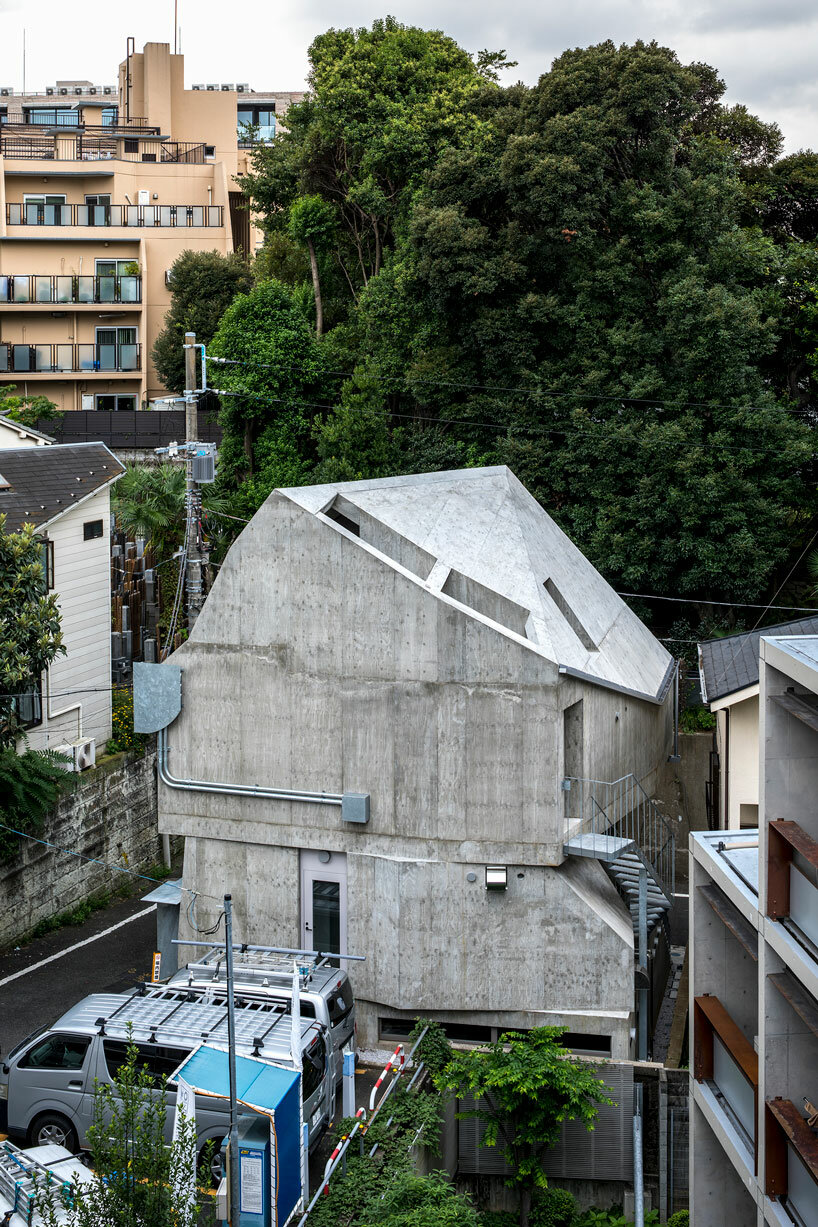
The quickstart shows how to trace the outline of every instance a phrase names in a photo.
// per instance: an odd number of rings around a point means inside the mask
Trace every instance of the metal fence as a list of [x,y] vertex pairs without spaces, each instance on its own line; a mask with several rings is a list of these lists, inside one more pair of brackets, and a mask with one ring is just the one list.
[[20,304],[35,303],[67,304],[100,303],[141,303],[142,293],[142,280],[140,275],[19,275],[0,274],[0,303]]
[[[185,415],[183,410],[141,411],[80,410],[65,413],[60,421],[41,421],[38,428],[55,438],[57,442],[66,444],[89,441],[102,441],[114,451],[118,449],[151,449],[166,446],[171,442],[185,438]],[[198,414],[198,437],[201,441],[220,443],[222,435],[214,412],[200,410]]]
[[93,227],[155,228],[220,227],[223,221],[223,207],[216,205],[138,205],[13,202],[6,205],[6,225],[46,226]]
[[89,136],[80,128],[64,128],[55,136],[46,133],[27,135],[12,134],[0,136],[0,156],[11,159],[34,159],[68,161],[122,160],[140,162],[205,163],[213,147],[199,142],[163,141],[150,137],[140,140],[138,134],[125,137],[94,135]]

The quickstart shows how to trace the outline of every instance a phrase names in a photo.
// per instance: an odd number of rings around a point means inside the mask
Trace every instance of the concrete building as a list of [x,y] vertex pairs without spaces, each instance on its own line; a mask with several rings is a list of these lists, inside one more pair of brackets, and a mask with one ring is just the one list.
[[[171,54],[167,44],[148,43],[141,53],[130,51],[119,69],[118,86],[95,86],[87,82],[59,82],[44,95],[16,95],[5,89],[0,97],[0,383],[16,383],[24,395],[45,394],[62,409],[138,409],[166,393],[152,364],[151,351],[170,302],[169,269],[182,250],[253,253],[260,240],[235,179],[248,166],[247,128],[241,123],[243,148],[239,149],[239,94],[236,89],[184,89],[184,57]],[[283,115],[290,95],[261,95],[263,104]]]
[[692,1029],[691,1158],[692,1227],[759,1227],[763,1224],[818,1227],[818,1139],[815,1134],[818,1081],[818,826],[814,801],[818,780],[818,636],[764,637],[760,639],[759,828],[738,833],[712,832],[691,835],[690,934],[690,1016]]
[[699,673],[703,700],[717,717],[714,751],[712,755],[706,796],[709,825],[714,829],[757,828],[759,819],[758,739],[759,719],[759,645],[761,637],[818,634],[818,615],[756,630],[700,642],[698,646]]
[[6,513],[5,531],[17,531],[25,524],[34,524],[43,544],[43,560],[47,589],[58,595],[65,655],[57,658],[18,701],[18,716],[26,729],[29,749],[66,747],[89,765],[97,746],[101,752],[111,735],[111,680],[110,489],[125,468],[101,442],[74,445],[20,446],[0,450],[0,512]]
[[[671,899],[673,831],[649,798],[672,746],[674,661],[506,467],[274,491],[232,548],[190,638],[170,659],[181,671],[181,698],[151,727],[160,729],[160,831],[186,837],[184,884],[213,897],[232,890],[238,933],[244,941],[364,954],[367,962],[349,967],[360,1006],[359,1043],[370,1047],[406,1034],[418,1011],[442,1019],[456,1037],[486,1039],[507,1028],[562,1023],[577,1049],[632,1056],[638,1022],[647,1030],[650,1005],[644,987],[636,1020],[634,965],[640,875],[644,884],[645,929],[636,944],[640,963],[650,977],[648,930],[655,941]],[[200,898],[195,916],[202,928],[217,918],[211,899]]]

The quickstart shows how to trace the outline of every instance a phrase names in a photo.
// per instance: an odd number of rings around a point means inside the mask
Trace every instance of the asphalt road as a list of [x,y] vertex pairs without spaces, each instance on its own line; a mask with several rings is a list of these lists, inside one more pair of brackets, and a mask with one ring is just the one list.
[[[95,914],[82,926],[69,926],[0,955],[0,1050],[4,1054],[32,1032],[51,1023],[69,1008],[90,993],[124,991],[150,977],[156,932],[155,909],[138,899],[116,901]],[[69,948],[83,942],[75,951]],[[108,932],[115,925],[122,926]]]

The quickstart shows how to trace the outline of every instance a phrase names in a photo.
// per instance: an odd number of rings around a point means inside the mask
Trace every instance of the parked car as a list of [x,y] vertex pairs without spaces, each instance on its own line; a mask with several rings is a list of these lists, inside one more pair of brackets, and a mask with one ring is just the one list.
[[[355,1049],[355,1008],[353,992],[347,973],[333,965],[329,957],[316,954],[294,956],[248,947],[234,953],[234,989],[244,999],[272,1001],[289,1010],[293,992],[293,963],[297,963],[301,973],[300,1008],[303,1017],[314,1018],[329,1030],[332,1041],[336,1085],[342,1081],[344,1052]],[[224,946],[215,946],[201,959],[187,964],[169,980],[169,986],[183,985],[191,991],[203,992],[226,984],[226,958]]]
[[[183,989],[163,985],[145,987],[131,994],[93,994],[64,1013],[56,1022],[17,1046],[5,1059],[0,1070],[0,1100],[6,1100],[8,1133],[24,1138],[29,1145],[60,1144],[75,1152],[85,1144],[87,1130],[93,1119],[95,1081],[110,1084],[126,1057],[129,1036],[137,1044],[140,1065],[146,1065],[165,1094],[168,1110],[165,1135],[170,1142],[177,1091],[166,1081],[201,1043],[227,1044],[226,999],[222,991],[194,995]],[[334,1105],[333,1057],[330,1033],[318,1019],[301,1016],[301,1059],[303,1118],[308,1125],[311,1150],[329,1123]],[[236,1004],[236,1050],[240,1055],[255,1056],[281,1067],[293,1069],[291,1053],[292,1017],[279,1003],[254,1001]],[[213,1138],[216,1152],[229,1129],[229,1102],[208,1096],[196,1096],[197,1150]]]

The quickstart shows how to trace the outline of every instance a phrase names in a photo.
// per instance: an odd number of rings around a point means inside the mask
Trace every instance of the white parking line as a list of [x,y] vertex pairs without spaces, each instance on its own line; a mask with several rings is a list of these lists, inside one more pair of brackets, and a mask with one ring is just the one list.
[[138,919],[145,917],[156,910],[156,905],[154,904],[142,910],[93,936],[79,942],[9,976],[0,981],[0,988],[13,981],[71,953],[108,935]]

